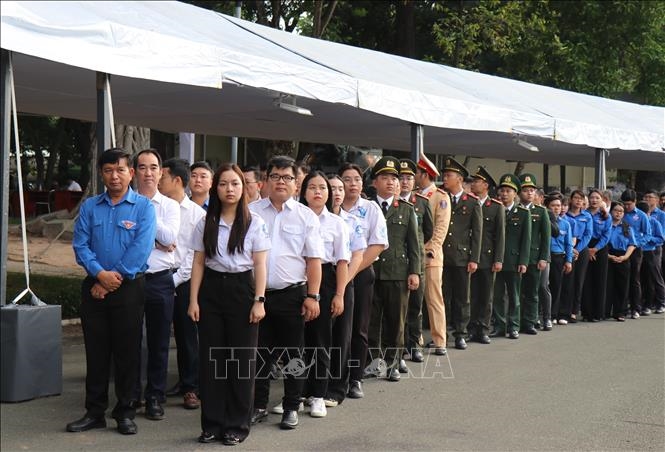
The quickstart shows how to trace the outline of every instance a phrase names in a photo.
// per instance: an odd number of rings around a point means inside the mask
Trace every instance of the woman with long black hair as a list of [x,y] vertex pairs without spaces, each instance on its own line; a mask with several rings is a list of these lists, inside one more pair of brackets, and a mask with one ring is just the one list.
[[581,309],[584,321],[591,322],[597,322],[605,318],[605,306],[607,282],[608,250],[607,246],[609,241],[611,226],[611,218],[603,203],[602,194],[599,189],[591,189],[588,194],[589,204],[587,211],[592,216],[592,237],[588,246],[589,262],[584,285]]
[[206,217],[198,224],[193,233],[191,246],[195,251],[191,276],[190,304],[188,314],[198,324],[199,336],[201,419],[202,432],[198,439],[202,444],[220,440],[227,445],[234,445],[244,441],[249,434],[253,402],[258,323],[265,315],[264,307],[267,272],[266,265],[267,253],[271,246],[266,226],[261,217],[249,211],[244,190],[244,176],[239,167],[233,164],[223,164],[214,174]]
[[305,344],[306,356],[316,364],[309,370],[307,382],[303,394],[309,398],[310,412],[311,417],[325,417],[327,412],[324,400],[327,394],[328,378],[330,366],[333,320],[344,312],[344,295],[348,280],[348,264],[351,258],[349,232],[343,219],[331,212],[332,206],[331,185],[322,171],[313,171],[306,175],[302,183],[299,200],[316,214],[320,223],[320,232],[324,250],[324,256],[321,261],[322,275],[320,290],[320,315],[315,319],[305,324]]
[[630,257],[635,249],[637,243],[631,227],[624,219],[625,208],[621,202],[613,202],[611,206],[612,225],[610,233],[608,257],[609,262],[608,269],[608,280],[606,313],[608,317],[612,315],[617,321],[624,322],[628,307],[628,299],[630,279]]

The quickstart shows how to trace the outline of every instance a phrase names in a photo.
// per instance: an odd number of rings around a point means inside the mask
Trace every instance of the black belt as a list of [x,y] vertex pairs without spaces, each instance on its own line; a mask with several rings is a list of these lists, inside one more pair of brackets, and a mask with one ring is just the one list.
[[565,256],[565,253],[551,253],[552,256]]
[[164,270],[152,273],[145,273],[145,278],[148,279],[156,278],[161,276],[173,274],[171,269],[166,269]]
[[267,289],[265,293],[273,295],[277,294],[282,293],[296,289],[302,287],[307,283],[304,282],[301,282],[293,284],[281,289]]
[[236,273],[228,272],[220,272],[210,268],[206,266],[205,270],[205,274],[208,276],[227,279],[230,278],[236,278],[243,277],[251,273],[253,270],[249,270],[242,272],[234,272]]

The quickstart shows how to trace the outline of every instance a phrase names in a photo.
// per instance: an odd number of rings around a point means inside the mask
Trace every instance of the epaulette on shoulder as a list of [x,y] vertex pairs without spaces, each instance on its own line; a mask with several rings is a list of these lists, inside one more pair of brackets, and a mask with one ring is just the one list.
[[470,192],[466,193],[467,196],[473,199],[478,200],[479,198],[474,194]]
[[518,205],[517,208],[524,211],[529,212],[529,209],[524,207],[520,205]]
[[491,201],[497,204],[502,205],[502,202],[494,198],[490,198]]
[[413,206],[413,204],[411,202],[403,200],[404,199],[398,198],[398,202],[406,204],[406,205]]
[[415,195],[420,198],[425,199],[423,200],[429,201],[429,198],[426,196],[416,192]]
[[437,191],[443,194],[449,194],[446,191],[439,187],[437,187]]

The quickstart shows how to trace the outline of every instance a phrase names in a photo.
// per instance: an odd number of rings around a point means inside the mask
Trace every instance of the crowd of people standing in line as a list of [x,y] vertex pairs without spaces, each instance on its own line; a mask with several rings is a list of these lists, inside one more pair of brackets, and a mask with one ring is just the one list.
[[[665,312],[663,245],[665,238],[665,195],[648,190],[640,202],[634,190],[625,190],[618,202],[600,190],[542,193],[533,174],[504,174],[497,183],[483,166],[473,174],[452,158],[445,159],[441,189],[435,183],[440,171],[424,155],[419,162],[383,156],[370,170],[372,190],[368,197],[364,170],[353,164],[344,164],[336,174],[323,174],[283,156],[271,158],[264,172],[227,163],[214,170],[207,163],[170,159],[163,162],[157,150],[147,149],[133,156],[118,148],[104,152],[97,163],[107,192],[84,201],[75,228],[73,245],[77,262],[85,268],[81,308],[87,362],[85,416],[67,425],[71,433],[106,427],[110,366],[112,362],[117,402],[112,413],[121,434],[136,434],[135,411],[144,404],[146,419],[162,420],[166,396],[182,395],[185,409],[202,409],[200,442],[233,445],[246,440],[252,424],[265,420],[270,411],[281,414],[280,428],[296,429],[304,401],[312,417],[321,417],[348,398],[364,398],[362,379],[376,376],[396,383],[408,369],[406,361],[423,362],[425,348],[438,357],[447,355],[449,330],[457,350],[466,350],[468,340],[489,345],[495,336],[514,339],[582,319],[591,323],[614,317],[617,321]],[[177,347],[178,383],[167,390],[168,350],[172,323]],[[270,385],[278,362],[283,366],[284,397],[279,405],[269,408]],[[148,355],[146,386],[142,387],[140,350],[144,322]],[[423,344],[423,313],[427,316],[432,341]],[[367,366],[379,356],[385,366]]]

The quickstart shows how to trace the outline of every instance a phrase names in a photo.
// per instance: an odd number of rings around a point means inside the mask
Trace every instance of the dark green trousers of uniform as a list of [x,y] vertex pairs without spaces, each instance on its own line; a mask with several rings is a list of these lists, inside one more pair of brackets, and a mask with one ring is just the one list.
[[374,294],[370,319],[368,343],[372,359],[383,356],[388,366],[396,365],[396,360],[401,356],[404,345],[404,331],[408,302],[408,292],[406,281],[378,280],[374,283]]
[[[514,271],[500,271],[496,275],[494,290],[493,312],[494,324],[495,329],[500,335],[504,334],[508,331],[519,331],[520,321],[520,285],[521,275]],[[504,299],[504,294],[507,294],[507,299]]]
[[409,295],[405,329],[404,334],[404,344],[408,353],[411,353],[412,349],[416,349],[420,348],[420,343],[422,332],[423,316],[422,311],[425,286],[424,275],[420,275],[420,281],[419,288],[414,291],[409,291]]
[[532,327],[537,328],[538,316],[538,294],[541,276],[541,271],[537,269],[537,264],[532,264],[527,266],[527,272],[523,275],[521,285],[521,304],[520,308],[521,314],[521,328],[526,329]]
[[453,334],[455,338],[461,337],[466,339],[467,333],[467,327],[470,317],[470,275],[467,271],[467,267],[448,266],[444,266],[443,273],[443,290],[445,303],[447,307],[446,312],[448,324],[452,324],[454,330]]
[[490,326],[492,310],[493,291],[495,275],[490,268],[477,269],[471,276],[470,311],[470,319],[468,327],[469,334],[474,335],[488,335],[490,331]]

